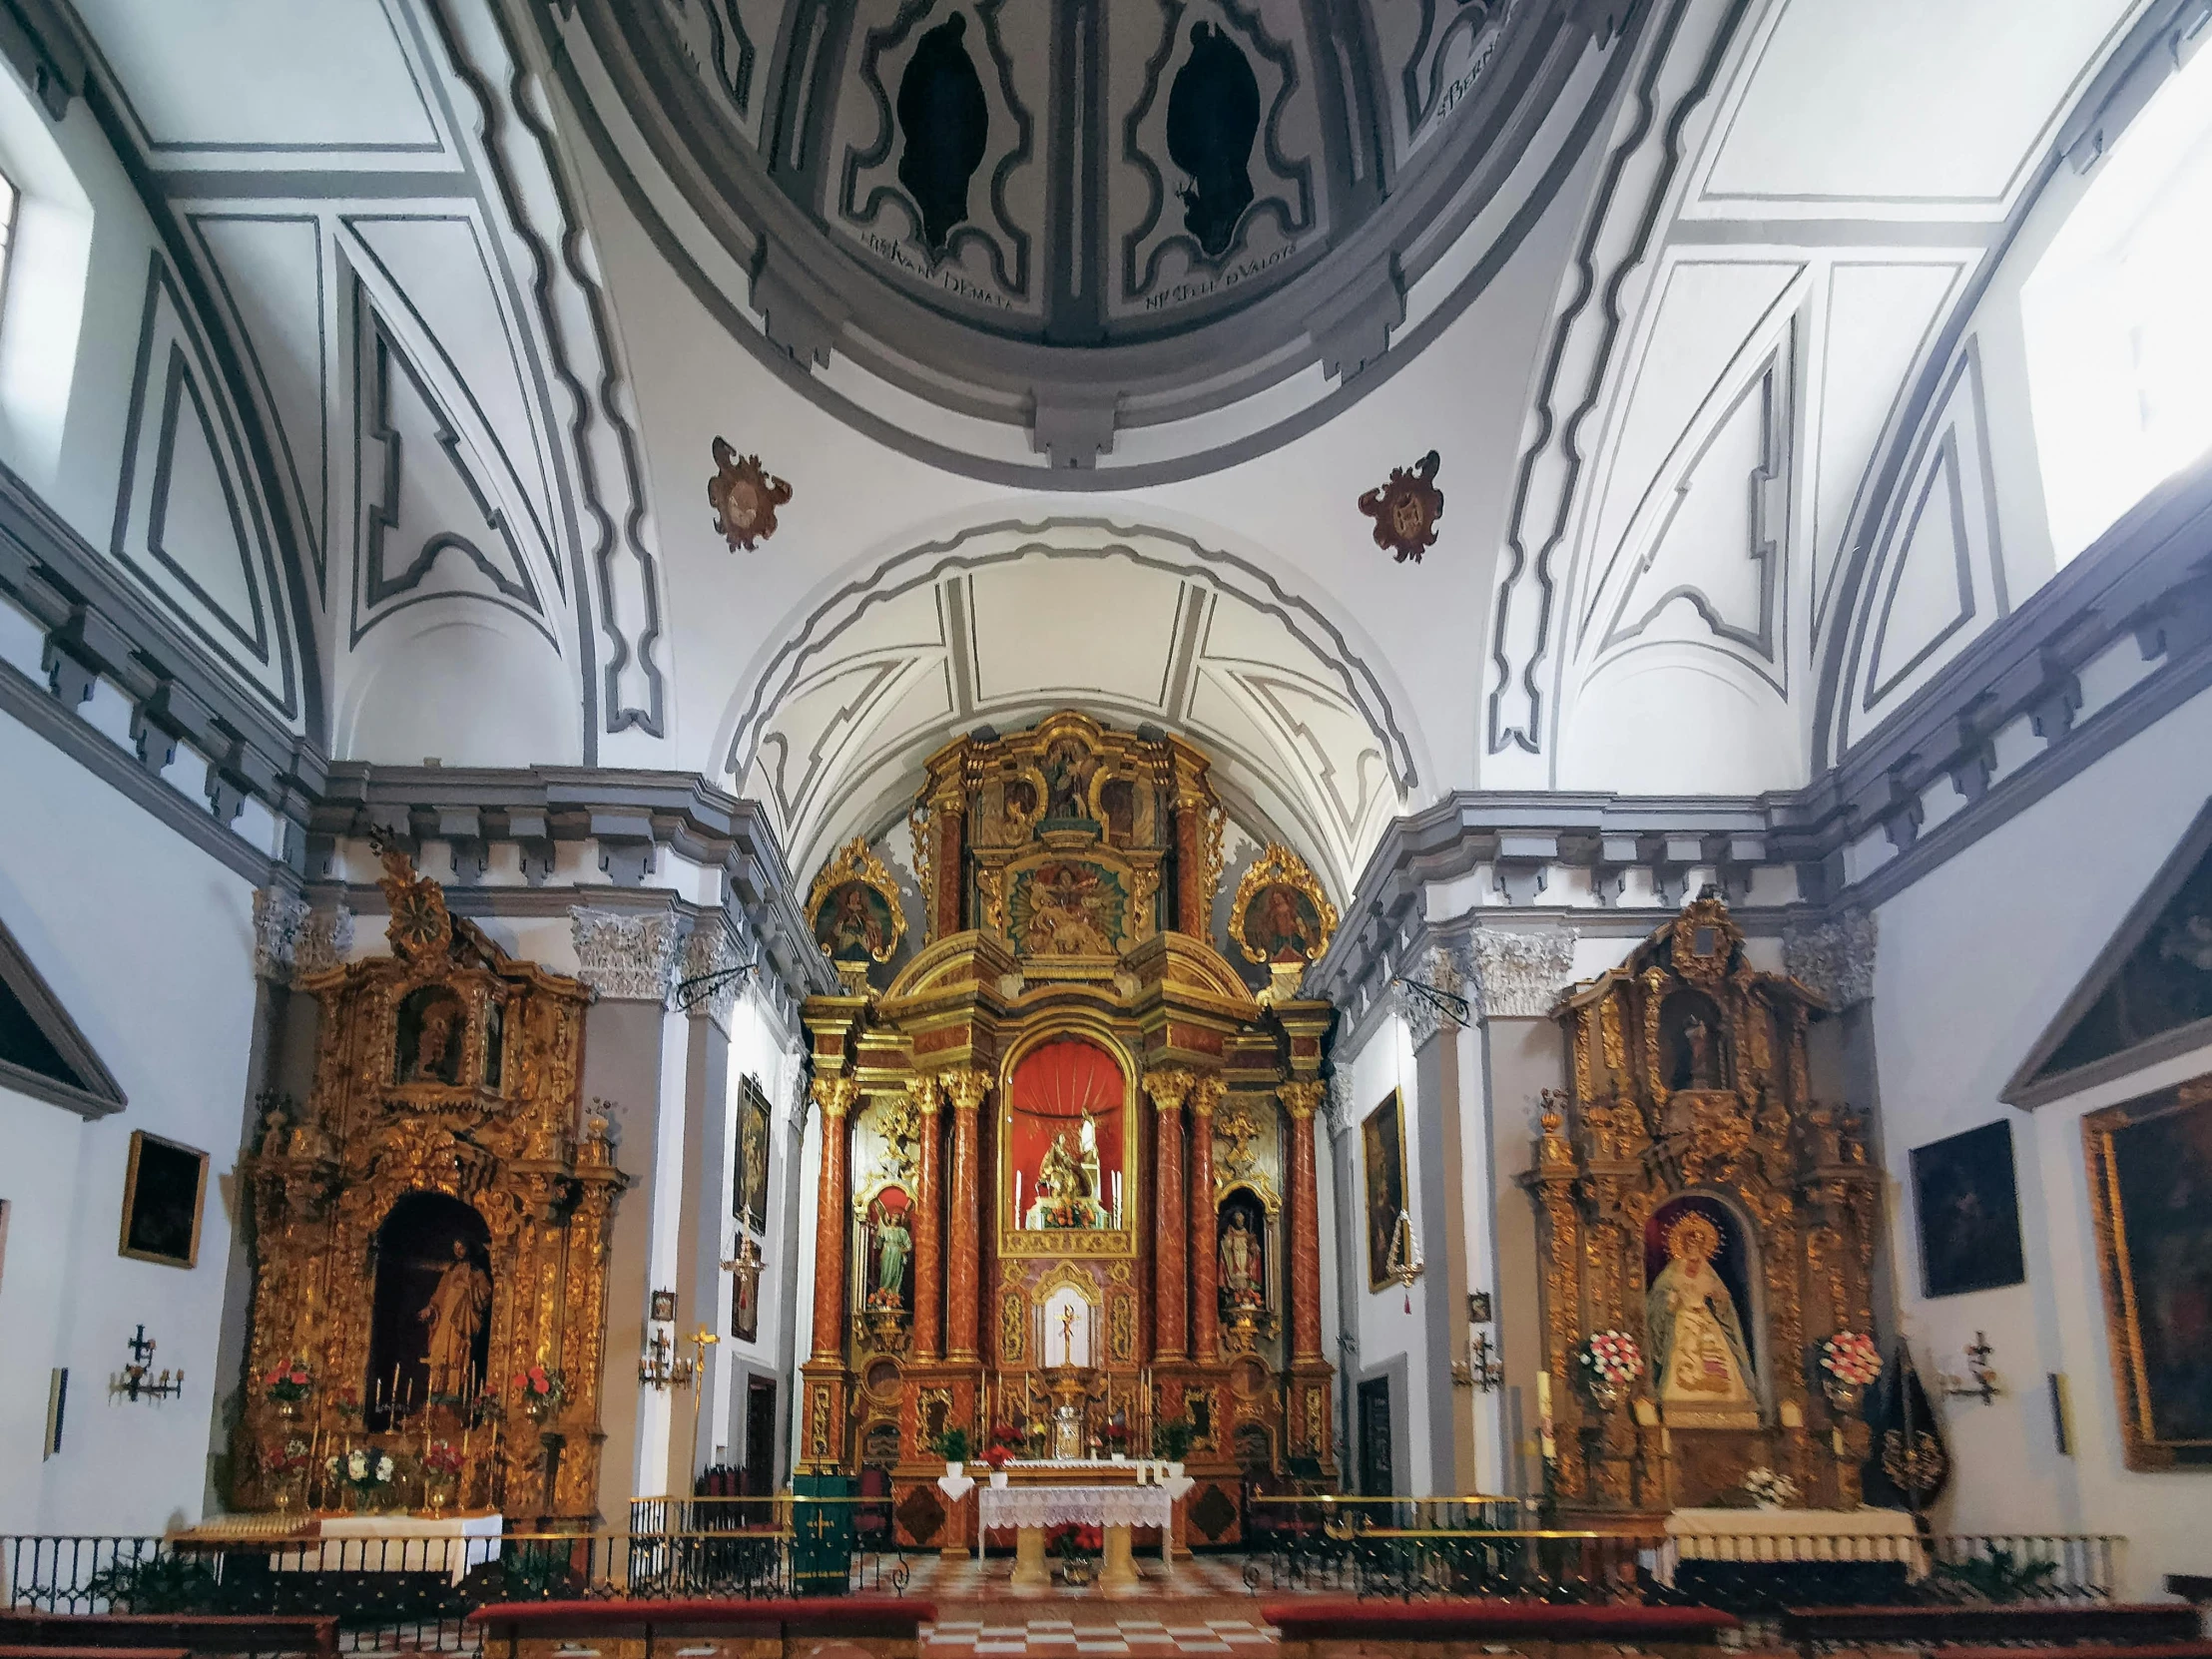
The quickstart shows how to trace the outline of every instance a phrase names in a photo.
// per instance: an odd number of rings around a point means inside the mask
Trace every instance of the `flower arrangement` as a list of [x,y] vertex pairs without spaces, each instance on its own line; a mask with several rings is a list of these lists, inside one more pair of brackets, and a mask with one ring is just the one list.
[[969,1458],[971,1447],[970,1435],[963,1426],[946,1426],[937,1436],[934,1442],[934,1449],[949,1464],[964,1464]]
[[291,1436],[280,1442],[273,1442],[264,1453],[263,1465],[266,1472],[278,1475],[295,1473],[307,1467],[311,1460],[312,1450],[308,1442],[296,1436]]
[[1048,1228],[1085,1230],[1099,1227],[1103,1215],[1094,1201],[1077,1195],[1064,1195],[1041,1200],[1038,1222]]
[[1124,1420],[1110,1420],[1104,1425],[1101,1436],[1103,1441],[1110,1451],[1118,1453],[1126,1452],[1131,1436],[1128,1424]]
[[1194,1438],[1193,1425],[1185,1418],[1180,1416],[1155,1422],[1152,1432],[1153,1455],[1173,1462],[1182,1462]]
[[1585,1340],[1578,1354],[1578,1362],[1586,1380],[1593,1388],[1615,1389],[1632,1384],[1643,1374],[1643,1361],[1639,1347],[1631,1336],[1616,1329],[1596,1332]]
[[438,1439],[426,1446],[421,1454],[420,1462],[425,1474],[440,1479],[449,1479],[457,1476],[465,1465],[460,1449],[447,1440]]
[[1786,1508],[1798,1500],[1799,1492],[1794,1480],[1761,1465],[1748,1471],[1742,1482],[1742,1489],[1757,1506],[1764,1508]]
[[1049,1547],[1064,1559],[1072,1560],[1099,1553],[1103,1546],[1103,1530],[1101,1526],[1088,1523],[1067,1523],[1057,1528],[1048,1538]]
[[565,1384],[561,1374],[539,1363],[515,1374],[510,1384],[524,1408],[533,1418],[541,1421],[555,1410],[565,1397]]
[[1003,1469],[1016,1455],[1022,1444],[1022,1437],[1011,1424],[1002,1422],[994,1425],[990,1431],[983,1460],[995,1471]]
[[265,1383],[270,1398],[280,1403],[293,1404],[303,1399],[312,1391],[313,1383],[311,1374],[303,1363],[296,1360],[287,1365],[280,1366],[267,1377]]
[[1874,1382],[1881,1375],[1882,1363],[1876,1346],[1869,1336],[1851,1331],[1841,1331],[1824,1340],[1820,1348],[1820,1367],[1841,1385],[1852,1388],[1862,1388]]
[[338,1393],[333,1400],[333,1404],[340,1415],[348,1420],[358,1420],[363,1412],[359,1394],[354,1388],[348,1387]]
[[333,1454],[325,1459],[325,1472],[331,1483],[347,1488],[357,1500],[371,1499],[388,1489],[396,1475],[396,1464],[389,1453],[356,1447],[342,1454]]

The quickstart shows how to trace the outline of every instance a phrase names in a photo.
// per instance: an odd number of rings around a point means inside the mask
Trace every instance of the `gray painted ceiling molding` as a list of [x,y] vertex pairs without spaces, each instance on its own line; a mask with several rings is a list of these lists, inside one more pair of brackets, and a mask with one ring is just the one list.
[[[0,1087],[74,1111],[89,1121],[123,1111],[128,1101],[118,1082],[4,923],[0,919],[0,984],[31,1022],[33,1042],[41,1039],[51,1051],[46,1067],[17,1064],[0,1055]],[[56,1063],[75,1080],[53,1074]]]
[[[1133,488],[1195,476],[1266,452],[1335,416],[1424,344],[1484,288],[1557,191],[1606,112],[1627,59],[1606,8],[1527,3],[1506,19],[1484,77],[1359,226],[1332,225],[1325,254],[1282,261],[1280,276],[1241,284],[1232,308],[1189,314],[1180,325],[1087,334],[1072,346],[1050,331],[1028,339],[923,298],[822,230],[828,206],[793,199],[831,188],[818,151],[829,139],[823,84],[844,57],[837,49],[820,51],[807,98],[806,169],[787,178],[751,144],[687,62],[658,9],[580,0],[568,29],[549,7],[535,13],[551,73],[648,236],[722,326],[786,381],[854,429],[939,468],[1016,487]],[[1332,392],[1230,444],[1127,467],[1096,463],[1116,424],[1181,422],[1249,399],[1318,361],[1341,381]],[[878,381],[964,415],[1028,429],[1038,459],[1028,464],[920,438],[823,383],[813,371],[841,349]],[[1383,351],[1410,283],[1442,258],[1530,153],[1550,155],[1541,176],[1451,296]],[[639,167],[658,173],[716,245],[710,258],[748,273],[748,294],[725,293],[655,203]],[[598,111],[577,54],[589,55],[598,81],[610,82],[649,152],[631,156]],[[1579,76],[1585,85],[1572,122],[1544,122]],[[781,134],[793,118],[787,110],[768,124]],[[1348,188],[1339,207],[1364,199]]]

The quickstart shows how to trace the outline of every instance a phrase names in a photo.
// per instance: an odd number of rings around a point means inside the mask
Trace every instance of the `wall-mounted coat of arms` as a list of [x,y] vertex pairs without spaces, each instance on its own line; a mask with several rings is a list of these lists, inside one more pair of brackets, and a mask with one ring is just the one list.
[[739,457],[726,440],[715,437],[711,448],[718,472],[707,484],[707,494],[715,513],[715,529],[724,537],[731,551],[753,550],[777,531],[777,510],[792,499],[793,489],[789,483],[765,471],[758,455]]
[[1386,483],[1360,496],[1357,507],[1374,521],[1373,536],[1378,546],[1392,553],[1396,562],[1420,562],[1423,552],[1434,544],[1444,503],[1442,493],[1433,484],[1440,463],[1438,453],[1431,449],[1410,468],[1393,468]]

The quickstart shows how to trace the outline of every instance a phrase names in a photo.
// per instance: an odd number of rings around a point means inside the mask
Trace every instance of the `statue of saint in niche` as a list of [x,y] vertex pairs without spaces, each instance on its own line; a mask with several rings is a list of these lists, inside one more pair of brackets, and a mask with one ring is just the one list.
[[1259,1240],[1252,1228],[1248,1214],[1241,1208],[1232,1212],[1228,1225],[1221,1233],[1218,1252],[1220,1285],[1223,1295],[1233,1303],[1260,1305],[1264,1300],[1261,1288],[1261,1254]]
[[409,994],[398,1008],[395,1036],[395,1079],[402,1083],[423,1082],[458,1083],[465,1022],[460,1002],[440,986],[424,986]]
[[912,1242],[903,1211],[879,1204],[874,1232],[877,1255],[876,1287],[871,1300],[880,1305],[903,1307],[905,1270]]
[[431,1396],[461,1397],[470,1393],[478,1380],[473,1377],[476,1339],[484,1324],[493,1292],[489,1276],[472,1262],[467,1244],[456,1238],[452,1243],[452,1261],[443,1270],[428,1302],[416,1317],[430,1329],[426,1353]]
[[1653,1362],[1652,1375],[1660,1403],[1678,1419],[1700,1417],[1756,1423],[1754,1373],[1735,1294],[1715,1263],[1724,1249],[1720,1225],[1702,1208],[1678,1202],[1654,1219],[1667,1263],[1651,1280],[1647,1297],[1647,1323]]

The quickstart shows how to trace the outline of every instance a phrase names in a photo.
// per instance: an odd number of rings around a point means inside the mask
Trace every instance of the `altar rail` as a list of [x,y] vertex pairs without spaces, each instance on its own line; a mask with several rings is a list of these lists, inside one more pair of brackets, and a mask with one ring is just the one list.
[[[633,1597],[789,1597],[797,1587],[795,1536],[790,1524],[616,1533],[510,1533],[503,1537],[190,1538],[48,1535],[0,1536],[0,1606],[66,1614],[121,1612],[336,1615],[345,1651],[389,1649],[396,1645],[447,1651],[475,1651],[479,1637],[462,1622],[476,1607],[494,1603],[621,1595]],[[863,1549],[852,1552],[843,1587],[855,1593],[901,1593],[908,1578],[896,1555]]]

